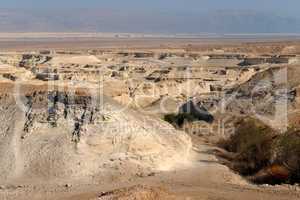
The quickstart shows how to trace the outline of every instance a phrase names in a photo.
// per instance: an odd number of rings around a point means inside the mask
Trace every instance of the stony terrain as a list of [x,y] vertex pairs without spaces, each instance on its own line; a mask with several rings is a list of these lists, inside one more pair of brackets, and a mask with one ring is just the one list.
[[[0,199],[91,199],[210,199],[298,199],[300,194],[298,185],[264,186],[254,185],[224,165],[224,161],[213,153],[222,151],[216,145],[219,140],[229,138],[234,130],[236,121],[247,116],[255,116],[280,134],[290,127],[300,128],[299,103],[300,44],[293,42],[243,43],[221,44],[190,45],[175,41],[176,46],[172,48],[155,47],[149,48],[146,43],[142,48],[117,48],[61,49],[57,48],[24,50],[7,50],[0,53],[0,120]],[[164,116],[186,110],[184,106],[190,104],[199,107],[201,115],[194,121],[183,120],[181,125],[164,122]],[[203,119],[203,114],[211,116],[210,120]]]

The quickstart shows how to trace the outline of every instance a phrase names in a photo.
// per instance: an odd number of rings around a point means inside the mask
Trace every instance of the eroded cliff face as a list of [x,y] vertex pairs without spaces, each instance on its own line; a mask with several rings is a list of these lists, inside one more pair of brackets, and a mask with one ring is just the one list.
[[[204,111],[204,115],[194,117],[191,123],[186,123],[184,117],[190,117],[185,111],[182,119],[182,129],[190,134],[197,135],[210,141],[217,141],[224,136],[229,137],[235,127],[230,126],[230,133],[221,125],[233,125],[234,120],[250,116],[264,117],[272,121],[277,111],[279,116],[271,125],[282,123],[284,127],[289,123],[283,120],[290,116],[290,110],[298,107],[297,95],[299,64],[297,55],[249,55],[249,53],[234,53],[213,49],[207,52],[157,50],[124,52],[120,50],[64,52],[45,52],[19,53],[18,56],[4,55],[0,56],[2,71],[0,90],[4,94],[0,104],[3,111],[2,137],[0,150],[5,155],[0,158],[4,167],[0,169],[1,175],[4,179],[23,177],[45,178],[90,177],[112,168],[122,171],[120,166],[129,163],[140,169],[163,170],[172,168],[176,162],[187,161],[191,145],[189,137],[157,118],[170,114],[177,114],[181,107],[191,100]],[[73,92],[61,89],[74,86],[86,91],[102,89],[106,97],[101,98],[84,92]],[[21,95],[12,94],[10,90],[13,90],[20,86]],[[277,75],[281,69],[287,69],[287,75]],[[293,115],[293,121],[299,121],[299,113]],[[222,132],[213,130],[214,126],[220,127]],[[275,77],[282,77],[287,79],[277,81]],[[282,105],[286,113],[275,105]],[[144,112],[142,113],[128,109],[128,107]],[[48,89],[52,85],[59,89]],[[203,130],[208,130],[207,137]],[[27,88],[26,92],[22,92],[23,88]],[[241,65],[245,61],[247,65]],[[145,115],[150,113],[152,117]]]
[[188,161],[189,153],[192,145],[189,137],[184,133],[176,130],[171,126],[160,120],[153,119],[131,110],[126,109],[107,97],[95,98],[91,96],[59,91],[40,91],[36,90],[17,97],[12,94],[2,94],[0,101],[1,114],[0,143],[1,162],[0,173],[1,180],[6,180],[25,177],[46,179],[92,177],[112,167],[119,168],[123,165],[132,165],[139,169],[156,170],[170,169],[175,163]]

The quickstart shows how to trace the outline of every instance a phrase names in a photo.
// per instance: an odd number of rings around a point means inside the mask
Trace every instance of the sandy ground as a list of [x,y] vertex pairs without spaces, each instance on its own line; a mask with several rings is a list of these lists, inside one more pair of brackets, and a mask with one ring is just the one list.
[[250,200],[272,199],[276,200],[295,199],[300,199],[300,192],[299,188],[292,186],[255,186],[248,183],[239,176],[235,174],[226,167],[219,164],[216,158],[208,152],[213,148],[207,145],[199,139],[194,139],[194,146],[193,161],[185,165],[179,166],[172,171],[160,172],[150,175],[143,175],[127,178],[122,181],[122,177],[111,177],[109,181],[102,182],[101,180],[94,183],[82,181],[78,182],[63,182],[54,184],[47,182],[40,183],[24,182],[24,180],[17,184],[5,186],[1,186],[0,195],[0,199],[10,200],[11,199],[40,199],[59,200],[63,199],[70,200],[90,200],[99,199],[102,193],[116,189],[125,188],[137,185],[146,185],[153,188],[158,187],[164,188],[177,199],[194,200],[237,200],[241,199]]
[[[196,200],[236,200],[243,199],[248,200],[273,199],[277,200],[292,199],[300,199],[300,192],[295,192],[294,189],[290,189],[282,187],[260,186],[256,186],[249,184],[239,176],[230,171],[226,166],[219,165],[215,157],[208,153],[212,147],[206,145],[200,140],[196,142],[197,138],[194,142],[199,144],[195,144],[194,160],[195,161],[186,166],[182,166],[175,170],[170,172],[162,172],[157,174],[153,177],[143,178],[137,179],[129,184],[131,185],[144,184],[154,186],[162,186],[167,188],[175,195],[177,199]],[[88,199],[100,194],[98,192],[94,193],[93,192],[76,196],[69,199]]]
[[282,44],[286,45],[288,43],[294,44],[295,43],[299,44],[300,36],[296,35],[295,36],[265,35],[242,35],[214,36],[216,35],[208,36],[179,36],[167,37],[151,36],[126,37],[116,38],[114,34],[76,33],[77,34],[65,33],[0,33],[0,51],[10,51],[15,50],[19,51],[32,50],[55,49],[67,50],[74,49],[78,50],[101,49],[175,49],[190,48],[191,46],[198,49],[217,48],[225,46],[236,46],[253,44],[258,45],[258,42],[264,46],[267,45]]

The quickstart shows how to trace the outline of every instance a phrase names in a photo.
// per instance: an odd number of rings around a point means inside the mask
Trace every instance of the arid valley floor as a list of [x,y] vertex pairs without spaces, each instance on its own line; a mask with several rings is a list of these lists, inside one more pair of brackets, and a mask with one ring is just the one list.
[[[297,182],[288,182],[300,168],[300,151],[285,157],[281,148],[271,155],[269,160],[263,162],[261,170],[255,167],[253,163],[260,158],[253,156],[252,160],[245,159],[243,152],[229,152],[230,148],[222,148],[221,141],[228,140],[235,132],[246,130],[238,122],[249,117],[257,119],[264,125],[258,125],[260,131],[270,130],[272,134],[267,141],[275,140],[292,128],[295,141],[300,141],[300,95],[300,40],[296,38],[232,38],[214,39],[180,38],[106,37],[100,38],[55,34],[51,36],[36,34],[34,38],[26,35],[0,35],[0,199],[7,200],[152,200],[160,199],[209,200],[285,200],[300,199],[300,188]],[[188,115],[184,107],[189,105],[198,106],[201,114],[195,116]],[[260,146],[256,143],[251,144],[258,156],[265,145]],[[279,180],[283,184],[269,184],[268,180]]]

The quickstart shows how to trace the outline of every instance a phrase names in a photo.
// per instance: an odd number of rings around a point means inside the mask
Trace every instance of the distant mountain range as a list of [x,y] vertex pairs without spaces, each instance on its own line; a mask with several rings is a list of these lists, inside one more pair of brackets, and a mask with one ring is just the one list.
[[113,10],[98,10],[94,9],[62,10],[49,11],[37,10],[32,11],[28,10],[16,10],[0,9],[0,32],[118,32],[163,33],[255,33],[300,33],[300,20],[296,18],[282,16],[271,13],[265,13],[253,11],[241,10],[223,10],[199,13],[180,13],[156,12],[138,12],[129,13]]

